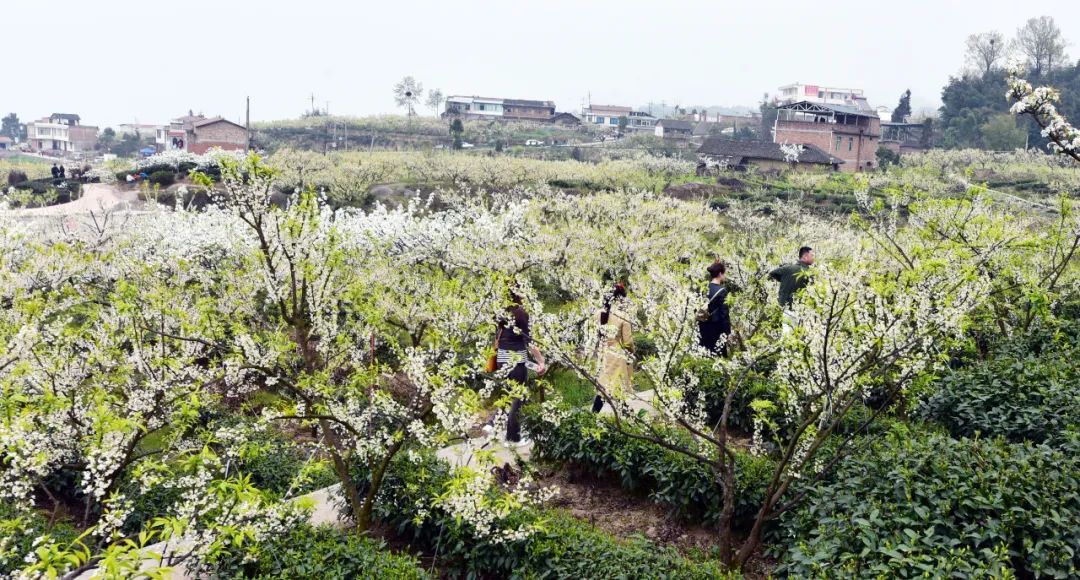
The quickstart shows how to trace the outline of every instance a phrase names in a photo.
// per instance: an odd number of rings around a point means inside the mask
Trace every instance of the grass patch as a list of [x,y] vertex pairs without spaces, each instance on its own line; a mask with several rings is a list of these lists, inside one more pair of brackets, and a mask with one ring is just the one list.
[[591,405],[596,392],[593,386],[579,377],[572,370],[560,368],[553,370],[544,377],[554,392],[557,392],[566,403],[574,407],[583,407]]

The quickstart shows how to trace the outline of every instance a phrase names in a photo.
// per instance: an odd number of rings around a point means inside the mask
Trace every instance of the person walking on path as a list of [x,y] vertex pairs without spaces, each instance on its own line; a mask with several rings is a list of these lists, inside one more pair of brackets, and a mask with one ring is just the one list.
[[[597,351],[598,382],[608,396],[618,396],[632,390],[634,348],[631,318],[626,300],[627,291],[624,283],[618,282],[605,300],[604,307],[599,314],[599,333]],[[604,398],[598,393],[594,399],[592,409],[593,413],[599,413],[604,403]]]
[[730,314],[726,299],[730,291],[726,278],[726,265],[718,260],[706,268],[710,279],[707,292],[707,305],[699,317],[699,345],[715,354],[726,356],[728,351],[726,342],[731,334]]
[[799,249],[799,260],[795,263],[779,267],[768,274],[770,278],[779,282],[778,301],[781,307],[787,310],[792,306],[795,294],[807,286],[810,281],[810,274],[808,270],[814,263],[815,259],[813,250],[809,247],[804,246]]
[[64,166],[60,165],[58,169],[58,174],[60,179],[65,179],[66,177],[66,170]]
[[51,169],[51,174],[53,178],[54,179],[58,179],[60,176],[59,169],[56,163],[54,163]]
[[[511,291],[509,304],[504,315],[500,317],[497,328],[496,351],[497,370],[509,369],[507,376],[513,386],[528,388],[528,360],[530,353],[537,364],[535,366],[538,375],[543,375],[546,370],[544,358],[540,351],[532,342],[530,333],[529,316],[522,304],[522,299],[515,293]],[[520,410],[524,400],[519,397],[513,397],[507,424],[506,441],[516,444],[521,443]]]

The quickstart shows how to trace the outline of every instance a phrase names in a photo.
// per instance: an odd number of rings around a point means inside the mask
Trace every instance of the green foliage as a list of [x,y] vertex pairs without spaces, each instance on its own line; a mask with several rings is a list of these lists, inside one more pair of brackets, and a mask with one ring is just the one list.
[[899,154],[884,146],[879,146],[876,152],[876,155],[879,167],[884,168],[894,165],[900,164],[900,156]]
[[582,379],[574,372],[566,369],[553,369],[544,376],[543,380],[557,393],[568,406],[575,408],[580,408],[590,405],[596,393],[594,386]]
[[[715,424],[722,415],[724,401],[726,397],[729,381],[727,376],[713,369],[709,360],[695,360],[687,369],[698,377],[699,385],[696,391],[688,392],[688,402],[695,404],[698,397],[704,397],[704,406],[709,424]],[[779,400],[775,386],[763,377],[754,377],[738,390],[734,398],[729,412],[728,425],[735,430],[746,432],[752,431],[754,414],[751,408],[751,403],[756,400],[763,400],[778,404]]]
[[983,144],[987,149],[999,151],[1010,151],[1024,146],[1026,137],[1026,131],[1018,125],[1018,119],[1008,114],[1001,114],[990,117],[980,128]]
[[774,551],[782,556],[781,574],[802,577],[1075,577],[1080,571],[1080,509],[1080,441],[1073,437],[1063,448],[1029,444],[1017,445],[1001,440],[955,439],[941,435],[922,436],[905,429],[898,429],[863,452],[845,461],[828,481],[811,488],[802,508],[786,517],[783,534],[796,540]]
[[[689,520],[714,524],[719,520],[722,504],[722,490],[713,471],[695,459],[652,443],[618,433],[611,419],[588,412],[575,412],[556,426],[541,419],[534,408],[526,411],[526,427],[536,444],[533,453],[539,456],[562,461],[570,461],[599,475],[616,475],[624,488],[647,490],[651,499],[669,508],[673,514]],[[774,469],[772,459],[736,452],[736,519],[745,522],[751,519],[760,505]],[[667,432],[668,440],[677,439],[677,434]],[[687,448],[694,449],[693,443],[686,441]]]
[[14,186],[21,183],[28,181],[29,179],[28,175],[24,171],[13,169],[8,172],[7,177],[7,184],[10,186]]
[[[945,146],[949,148],[984,147],[1001,150],[1009,148],[984,143],[985,134],[983,129],[996,115],[1008,115],[1010,105],[1005,96],[1007,90],[1004,70],[992,70],[983,74],[968,74],[951,78],[942,91],[942,102],[940,122],[945,139]],[[1038,83],[1050,85],[1062,92],[1062,102],[1058,110],[1068,118],[1080,118],[1080,62],[1057,69],[1044,76]],[[1023,146],[1024,139],[1016,139],[1017,134],[1026,134],[1030,146],[1044,149],[1047,141],[1040,133],[1040,129],[1035,123],[1025,120],[1016,132],[1008,132],[1009,143],[1018,143]],[[990,125],[991,132],[998,130],[996,125]]]
[[911,92],[909,88],[901,96],[897,106],[893,111],[891,115],[891,122],[906,122],[907,118],[911,115]]
[[150,184],[158,185],[165,187],[172,185],[175,180],[175,172],[170,168],[169,170],[156,171],[149,174],[147,180]]
[[[711,561],[692,560],[681,556],[674,549],[658,547],[643,539],[620,540],[559,511],[534,509],[515,513],[513,524],[532,524],[533,532],[527,539],[502,541],[476,537],[467,526],[435,508],[422,517],[417,508],[442,493],[450,479],[449,468],[429,455],[418,462],[402,459],[396,460],[383,483],[382,492],[387,498],[376,506],[379,519],[429,553],[438,553],[440,567],[448,576],[515,578],[656,578],[695,579],[732,577]],[[365,473],[357,473],[358,479],[366,479]]]
[[71,525],[63,523],[50,526],[46,518],[38,512],[19,513],[11,503],[0,502],[0,552],[0,577],[6,578],[21,569],[25,564],[21,559],[21,555],[31,552],[38,537],[45,536],[59,544],[67,544],[73,541],[79,534]]
[[298,579],[323,579],[346,580],[360,578],[426,579],[431,577],[413,557],[391,553],[383,543],[350,532],[326,527],[313,527],[305,525],[294,529],[283,535],[271,535],[256,543],[234,546],[213,558],[210,567],[215,578],[254,578],[287,580]]
[[941,422],[955,436],[1001,436],[1013,441],[1051,442],[1060,440],[1067,432],[1080,430],[1080,363],[1074,350],[1019,355],[1006,354],[951,373],[941,380],[937,390],[927,400],[920,410],[923,417]]

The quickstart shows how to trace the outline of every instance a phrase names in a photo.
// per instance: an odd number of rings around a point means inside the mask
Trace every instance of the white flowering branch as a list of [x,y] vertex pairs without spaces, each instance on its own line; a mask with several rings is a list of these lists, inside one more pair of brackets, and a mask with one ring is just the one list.
[[1042,129],[1041,134],[1050,141],[1049,147],[1058,153],[1066,155],[1080,162],[1080,130],[1073,126],[1057,109],[1057,105],[1060,101],[1060,91],[1051,87],[1034,87],[1020,76],[1024,73],[1022,65],[1011,65],[1008,70],[1007,82],[1008,86],[1007,96],[1013,103],[1010,110],[1014,114],[1031,116]]

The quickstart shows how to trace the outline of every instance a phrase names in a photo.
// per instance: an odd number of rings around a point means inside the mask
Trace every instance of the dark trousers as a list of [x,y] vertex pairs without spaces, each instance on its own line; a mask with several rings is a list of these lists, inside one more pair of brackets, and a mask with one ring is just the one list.
[[726,357],[727,351],[726,340],[723,346],[719,344],[721,337],[730,333],[730,326],[726,326],[719,322],[706,321],[704,322],[699,322],[699,345],[705,348],[711,352]]
[[[510,410],[507,425],[506,440],[514,442],[520,441],[521,437],[520,414],[520,410],[523,404],[523,399],[518,398],[514,398]],[[509,380],[527,386],[528,382],[528,371],[524,361],[514,366],[508,376]]]

